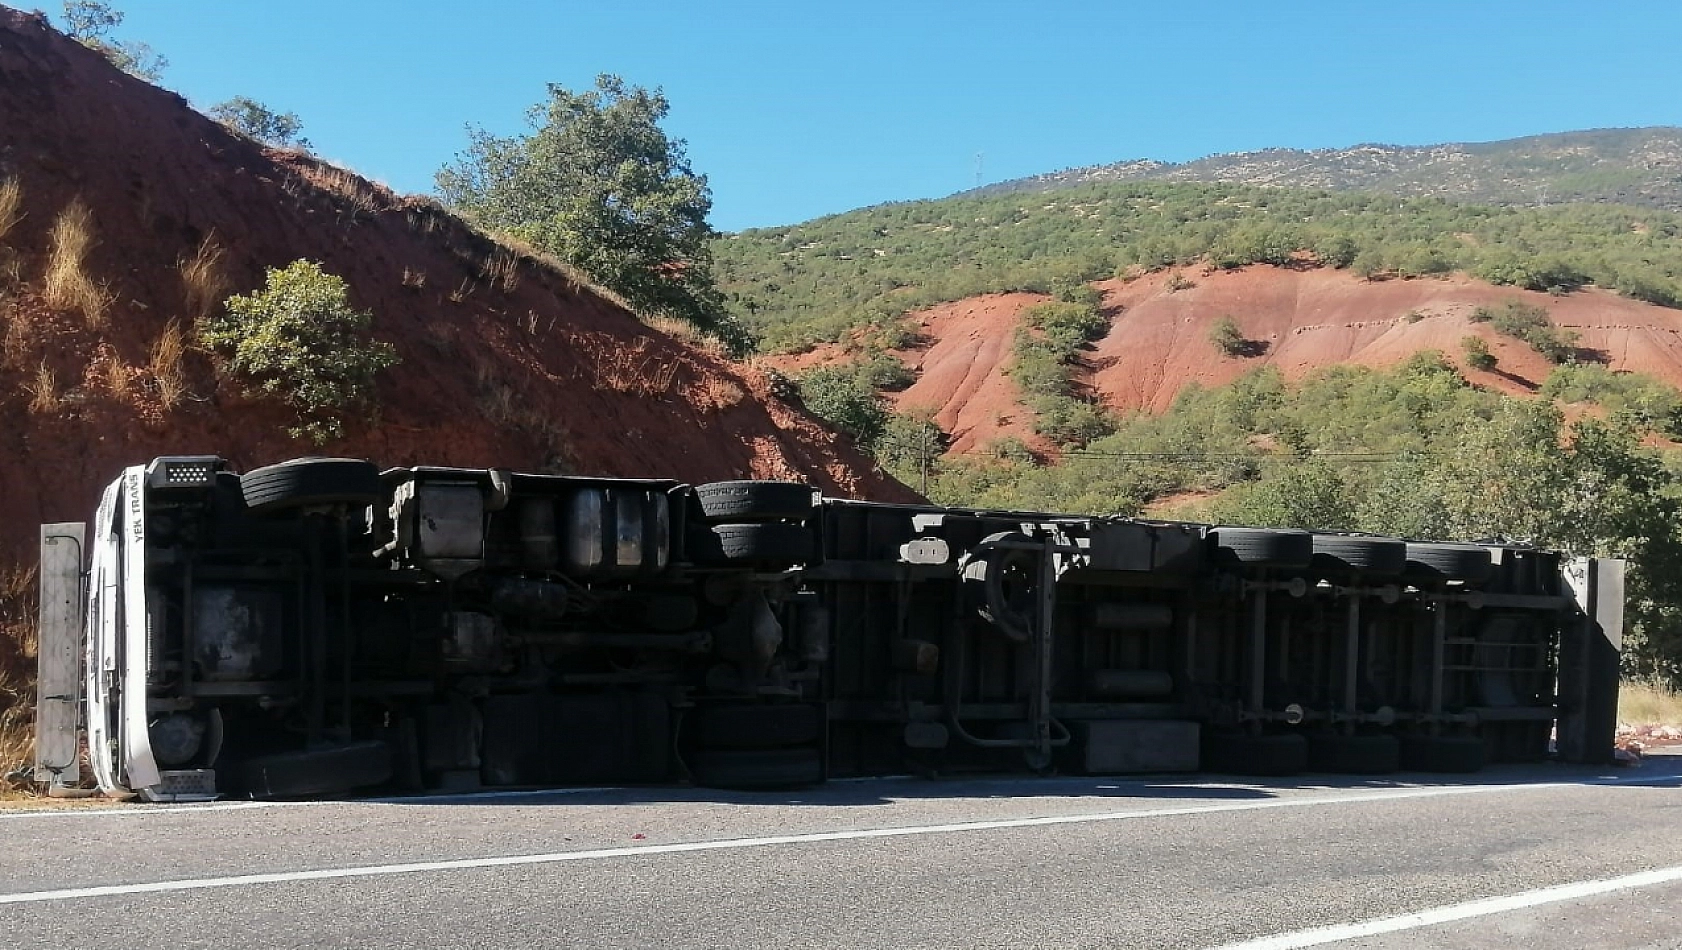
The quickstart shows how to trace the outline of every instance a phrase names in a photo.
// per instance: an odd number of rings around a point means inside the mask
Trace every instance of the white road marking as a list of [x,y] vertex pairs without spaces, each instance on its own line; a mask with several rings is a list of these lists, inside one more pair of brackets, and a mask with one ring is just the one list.
[[1682,776],[1640,777],[1515,785],[1480,785],[1372,791],[1354,794],[1173,807],[1117,812],[1046,816],[757,837],[590,850],[308,870],[0,894],[0,905],[285,883],[551,864],[617,858],[734,850],[788,845],[1098,823],[1193,815],[1402,800],[1486,793],[1677,781]]
[[1424,927],[1615,892],[1682,881],[1682,866],[1652,870],[1613,878],[1570,883],[1501,897],[1478,900],[1401,915],[1342,925],[1328,926],[1225,945],[1215,950],[1293,950]]
[[294,801],[234,801],[171,805],[119,804],[82,808],[70,807],[52,810],[0,812],[0,820],[51,819],[136,816],[242,810],[380,804],[450,804],[475,801],[564,796],[623,791],[621,787],[560,787],[548,789],[425,794],[371,798]]

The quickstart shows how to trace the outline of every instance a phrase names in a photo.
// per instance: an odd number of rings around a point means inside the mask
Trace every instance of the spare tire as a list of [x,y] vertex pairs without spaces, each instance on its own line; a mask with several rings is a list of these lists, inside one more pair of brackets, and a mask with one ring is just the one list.
[[1468,585],[1482,584],[1490,578],[1493,572],[1493,564],[1488,550],[1480,545],[1447,543],[1407,543],[1406,573],[1413,578],[1428,581],[1461,581]]
[[773,481],[727,481],[699,485],[693,491],[702,514],[702,521],[711,524],[770,521],[803,521],[810,517],[815,507],[815,493],[813,488],[802,483]]
[[1327,534],[1315,534],[1313,538],[1313,566],[1317,569],[1334,572],[1347,572],[1377,576],[1391,576],[1401,574],[1407,566],[1407,544],[1401,540],[1374,536]]
[[1280,529],[1220,527],[1210,531],[1218,550],[1227,558],[1245,566],[1301,569],[1309,566],[1314,556],[1314,536],[1308,532],[1296,529]]
[[815,550],[813,532],[803,525],[782,523],[730,524],[699,527],[689,534],[689,559],[699,565],[725,565],[736,566],[767,565],[786,566],[811,560]]
[[301,458],[255,469],[240,477],[240,487],[247,507],[254,511],[273,511],[325,505],[367,506],[376,502],[381,494],[379,469],[367,460],[332,458]]

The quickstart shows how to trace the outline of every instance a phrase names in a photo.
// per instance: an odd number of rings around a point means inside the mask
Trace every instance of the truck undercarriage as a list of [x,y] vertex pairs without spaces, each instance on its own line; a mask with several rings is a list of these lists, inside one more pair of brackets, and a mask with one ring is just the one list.
[[128,469],[105,493],[92,524],[43,527],[39,780],[75,783],[80,730],[99,787],[152,800],[674,781],[735,788],[805,785],[844,775],[1020,771],[1093,773],[1474,771],[1488,762],[1610,758],[1616,699],[1623,565],[1507,544],[1428,544],[1367,536],[840,501],[794,483],[589,478],[428,467],[383,470],[358,459],[300,459],[236,475],[215,457],[170,457]]

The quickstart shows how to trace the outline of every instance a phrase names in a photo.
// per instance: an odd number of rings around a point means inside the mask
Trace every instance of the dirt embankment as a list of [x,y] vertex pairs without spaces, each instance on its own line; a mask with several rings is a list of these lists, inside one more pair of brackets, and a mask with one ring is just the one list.
[[[225,295],[261,286],[264,268],[306,257],[347,280],[353,305],[375,314],[374,335],[395,345],[403,361],[380,380],[378,418],[354,421],[345,439],[319,451],[370,456],[383,462],[548,467],[608,474],[667,474],[694,480],[749,476],[807,478],[838,494],[906,498],[908,492],[808,415],[769,396],[763,376],[651,328],[568,273],[484,238],[425,199],[407,198],[302,154],[264,149],[192,111],[180,97],[137,81],[30,15],[0,8],[0,180],[14,179],[21,192],[20,219],[0,239],[0,314],[4,339],[0,400],[9,423],[0,433],[0,555],[16,550],[40,520],[85,515],[97,487],[124,464],[164,452],[217,452],[245,468],[316,449],[286,436],[286,414],[215,379],[208,357],[189,348],[180,361],[182,392],[176,393],[154,351],[171,323],[186,329]],[[80,265],[103,304],[87,307],[48,299],[54,233],[74,206],[83,206],[90,243]],[[214,260],[195,286],[187,271],[202,251]]]
[[[134,79],[32,15],[0,8],[0,419],[0,575],[30,561],[38,523],[88,517],[100,487],[124,466],[164,453],[215,453],[243,469],[302,454],[362,455],[390,465],[420,463],[674,477],[694,481],[750,477],[806,479],[833,494],[903,501],[916,497],[814,417],[771,396],[765,376],[653,328],[559,266],[491,241],[426,199],[404,197],[305,154],[264,149],[198,114],[180,97]],[[339,442],[318,447],[288,437],[289,415],[271,402],[249,399],[217,375],[211,357],[191,346],[193,325],[229,294],[261,287],[265,269],[303,258],[348,281],[352,305],[374,314],[374,336],[395,345],[402,362],[379,379],[377,414],[358,414]],[[17,659],[0,635],[0,672]]]
[[[1682,313],[1592,288],[1558,297],[1489,284],[1459,275],[1443,278],[1367,281],[1345,271],[1257,266],[1235,271],[1183,275],[1194,285],[1170,291],[1173,274],[1155,274],[1130,282],[1103,282],[1107,305],[1120,308],[1120,315],[1092,355],[1094,385],[1114,408],[1166,409],[1186,384],[1220,385],[1259,365],[1275,365],[1290,379],[1336,363],[1391,366],[1422,350],[1436,349],[1463,366],[1462,340],[1471,334],[1483,338],[1499,361],[1494,372],[1467,371],[1473,382],[1511,393],[1534,392],[1553,367],[1529,347],[1469,318],[1478,307],[1497,308],[1514,299],[1546,309],[1555,324],[1579,334],[1577,345],[1582,358],[1606,363],[1611,369],[1643,372],[1682,386]],[[1262,352],[1251,358],[1222,357],[1209,342],[1209,324],[1227,314]]]

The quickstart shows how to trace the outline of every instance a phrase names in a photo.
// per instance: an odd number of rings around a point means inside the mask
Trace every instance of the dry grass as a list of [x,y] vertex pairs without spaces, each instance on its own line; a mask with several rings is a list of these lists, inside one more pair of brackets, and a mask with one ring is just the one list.
[[639,318],[646,326],[682,342],[716,359],[727,362],[731,361],[728,346],[719,338],[706,332],[691,322],[670,316],[657,316],[646,318]]
[[1682,694],[1639,682],[1624,682],[1620,687],[1617,719],[1621,722],[1637,725],[1682,725]]
[[0,790],[15,785],[7,780],[8,775],[31,764],[34,750],[33,721],[34,702],[32,683],[33,662],[37,649],[35,620],[37,595],[34,566],[13,566],[0,569]]
[[[32,769],[35,747],[32,708],[32,701],[23,701],[0,712],[0,790],[13,790],[27,787]],[[10,685],[0,680],[0,697]],[[12,776],[23,776],[16,779]]]
[[153,378],[162,406],[167,409],[177,407],[187,394],[183,361],[186,349],[186,335],[179,322],[172,321],[152,346],[148,368]]
[[81,309],[89,326],[99,328],[104,325],[106,309],[112,300],[107,291],[90,277],[86,269],[86,256],[93,243],[93,213],[78,199],[65,208],[54,222],[50,237],[51,247],[43,293],[48,304],[57,309]]
[[203,321],[220,305],[229,288],[229,281],[222,266],[224,251],[216,242],[214,232],[202,240],[192,258],[181,260],[178,265],[184,284],[188,313],[193,321]]
[[504,293],[511,293],[519,286],[522,258],[511,249],[499,246],[487,258],[481,270],[482,276],[486,277],[493,289],[500,285]]
[[4,333],[0,340],[0,365],[7,367],[18,367],[23,365],[23,358],[28,348],[29,342],[28,322],[14,299],[0,299],[0,319],[4,324]]
[[57,377],[53,370],[43,361],[39,366],[32,382],[26,383],[24,388],[31,394],[29,411],[42,414],[53,414],[59,411],[63,402],[63,396],[59,389]]
[[337,209],[341,225],[355,224],[362,218],[396,206],[399,200],[391,189],[371,181],[349,170],[318,161],[299,170],[303,179],[323,191],[343,200]]
[[21,209],[22,197],[21,184],[16,177],[0,180],[0,241],[4,241],[8,233],[23,219],[24,215]]
[[621,345],[617,339],[607,335],[577,334],[571,337],[571,346],[589,362],[593,384],[616,392],[652,397],[665,395],[673,391],[680,368],[678,356],[668,347],[658,347],[649,337],[638,337],[630,346]]
[[127,394],[132,374],[132,369],[113,353],[110,359],[103,364],[100,375],[102,381],[106,389],[112,396],[120,399]]
[[509,233],[500,231],[489,233],[480,230],[464,220],[457,218],[457,222],[468,231],[502,246],[517,255],[553,272],[565,280],[572,290],[592,294],[635,315],[635,310],[624,297],[600,284],[596,283],[581,271],[557,257]]

